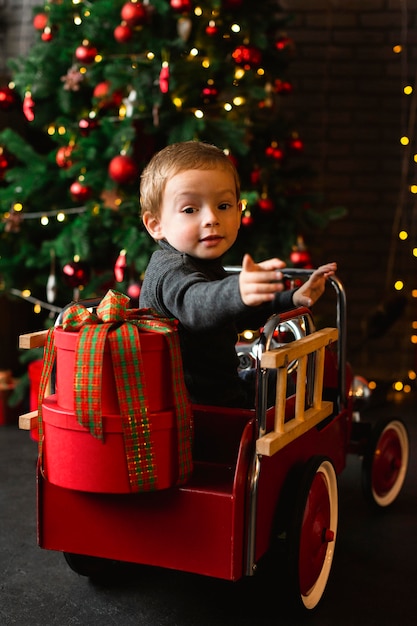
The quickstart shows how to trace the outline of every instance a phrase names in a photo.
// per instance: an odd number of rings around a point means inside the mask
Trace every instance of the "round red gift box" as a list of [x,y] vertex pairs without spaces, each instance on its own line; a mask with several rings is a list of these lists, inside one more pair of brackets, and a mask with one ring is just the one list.
[[[172,387],[170,381],[172,380],[171,371],[169,349],[166,337],[162,333],[146,332],[140,332],[140,341],[143,366],[143,373],[149,412],[166,411],[174,406]],[[56,384],[57,404],[61,407],[70,411],[74,411],[74,382],[75,354],[79,332],[65,331],[58,326],[54,331],[54,340],[57,351],[57,361]],[[110,350],[106,342],[102,366],[102,413],[108,415],[119,414],[119,409],[116,385],[113,372]],[[133,352],[126,357],[136,360],[138,356]]]
[[[74,413],[65,410],[58,406],[55,394],[44,399],[42,406],[43,427],[44,431],[43,464],[46,479],[57,486],[80,491],[102,493],[132,493],[128,475],[121,419],[119,415],[103,415],[104,440],[93,437],[88,429],[78,423]],[[177,478],[177,435],[174,411],[149,414],[150,436],[157,476],[156,489],[164,489],[174,485]]]

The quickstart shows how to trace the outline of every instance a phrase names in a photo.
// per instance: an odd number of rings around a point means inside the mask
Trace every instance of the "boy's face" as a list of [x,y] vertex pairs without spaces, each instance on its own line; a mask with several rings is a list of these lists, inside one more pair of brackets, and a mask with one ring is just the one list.
[[235,242],[240,225],[241,213],[241,205],[236,196],[235,180],[231,172],[218,168],[206,170],[188,170],[180,173],[167,180],[158,217],[145,212],[143,219],[145,226],[155,240],[165,239],[179,251],[201,259],[216,259],[223,255]]

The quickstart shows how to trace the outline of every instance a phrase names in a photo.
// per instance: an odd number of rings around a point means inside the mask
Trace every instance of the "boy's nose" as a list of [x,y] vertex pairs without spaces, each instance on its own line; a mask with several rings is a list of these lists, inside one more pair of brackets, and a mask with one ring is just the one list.
[[204,215],[204,219],[203,221],[205,225],[209,226],[220,223],[219,222],[217,212],[209,208],[207,208]]

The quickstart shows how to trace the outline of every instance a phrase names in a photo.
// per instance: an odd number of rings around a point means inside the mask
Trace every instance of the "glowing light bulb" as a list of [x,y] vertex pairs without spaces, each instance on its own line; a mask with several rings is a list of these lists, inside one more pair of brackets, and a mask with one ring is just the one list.
[[47,226],[49,222],[49,218],[48,217],[44,215],[45,216],[42,216],[40,221],[41,221],[42,226]]
[[413,91],[413,90],[412,86],[408,85],[406,86],[405,86],[403,90],[405,95],[410,95]]
[[203,111],[199,110],[198,108],[197,110],[195,110],[194,114],[197,119],[201,119],[205,116],[204,115]]
[[403,389],[403,383],[401,381],[397,381],[393,383],[393,389],[396,391],[402,391]]
[[400,231],[399,236],[400,239],[402,240],[406,240],[408,237],[408,233],[405,231]]
[[404,288],[404,284],[403,281],[399,280],[397,280],[394,284],[394,288],[398,291],[402,290]]
[[400,45],[397,45],[393,46],[393,52],[396,54],[398,54],[402,52],[402,46]]

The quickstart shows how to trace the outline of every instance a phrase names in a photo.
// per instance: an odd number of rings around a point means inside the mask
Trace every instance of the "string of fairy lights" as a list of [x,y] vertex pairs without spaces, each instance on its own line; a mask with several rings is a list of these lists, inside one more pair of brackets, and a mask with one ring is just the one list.
[[400,43],[393,46],[393,54],[399,56],[401,67],[401,86],[402,94],[400,143],[402,147],[401,171],[398,198],[392,225],[391,243],[388,256],[386,279],[386,292],[393,290],[398,293],[405,293],[411,300],[413,309],[410,326],[404,337],[405,349],[401,351],[403,360],[403,371],[408,371],[406,376],[393,382],[393,391],[409,394],[417,378],[417,365],[410,366],[410,344],[415,356],[417,349],[417,287],[415,265],[417,261],[417,240],[416,235],[417,219],[417,149],[415,131],[417,116],[417,68],[413,77],[410,68],[408,49],[409,45],[409,14],[407,1],[403,0],[402,5]]

